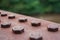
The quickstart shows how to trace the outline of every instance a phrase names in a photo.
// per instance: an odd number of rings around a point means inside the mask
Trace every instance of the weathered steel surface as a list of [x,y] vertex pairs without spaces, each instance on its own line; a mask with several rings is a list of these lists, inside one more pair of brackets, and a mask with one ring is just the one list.
[[[1,28],[1,25],[0,28],[0,40],[29,40],[29,34],[33,32],[38,32],[42,34],[43,40],[60,40],[60,25],[56,23],[59,27],[58,26],[59,30],[56,32],[49,32],[47,29],[48,25],[53,23],[55,22],[46,21],[44,20],[31,17],[18,14],[14,14],[14,13],[0,10],[0,12],[4,14],[5,13],[7,13],[7,15],[15,15],[16,18],[14,19],[8,19],[8,16],[1,17],[1,14],[0,17],[0,21],[1,19],[0,26],[1,24],[1,23],[10,22],[11,22],[11,27],[9,28]],[[20,34],[14,34],[12,31],[12,27],[14,27],[15,26],[24,26],[24,33]],[[40,22],[41,24],[41,26],[36,27],[32,26],[31,27],[31,22]],[[18,18],[27,18],[28,21],[26,22],[20,23],[22,22],[17,21],[20,19]]]

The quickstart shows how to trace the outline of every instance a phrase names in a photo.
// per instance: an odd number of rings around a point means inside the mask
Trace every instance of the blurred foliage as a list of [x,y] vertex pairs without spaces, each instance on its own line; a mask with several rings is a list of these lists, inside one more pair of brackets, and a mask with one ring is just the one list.
[[28,15],[32,15],[43,14],[46,12],[53,12],[60,13],[60,0],[0,0],[0,9],[6,10],[19,13],[22,14]]

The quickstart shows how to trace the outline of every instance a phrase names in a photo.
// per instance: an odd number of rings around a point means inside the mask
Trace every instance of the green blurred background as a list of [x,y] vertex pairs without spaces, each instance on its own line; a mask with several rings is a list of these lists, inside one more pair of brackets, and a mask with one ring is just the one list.
[[0,0],[0,9],[5,10],[6,10],[18,13],[32,16],[33,15],[43,14],[50,13],[58,13],[59,15],[60,11],[60,0]]

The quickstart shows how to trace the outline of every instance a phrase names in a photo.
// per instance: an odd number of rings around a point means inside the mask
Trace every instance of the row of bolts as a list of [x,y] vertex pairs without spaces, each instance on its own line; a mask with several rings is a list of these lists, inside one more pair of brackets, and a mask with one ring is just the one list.
[[[30,36],[30,40],[43,40],[43,39],[40,33],[34,32],[36,33],[31,33]],[[20,34],[24,32],[24,27],[20,26],[16,26],[12,28],[13,33],[18,34]],[[58,30],[58,25],[54,24],[50,24],[49,26],[48,24],[48,29],[47,27],[48,31],[53,32],[57,32]],[[11,25],[11,23],[1,23],[1,29],[2,28],[9,28]],[[41,26],[41,23],[37,23],[33,22],[30,24],[35,27],[40,26]],[[19,22],[27,22],[27,19],[26,18],[23,18],[19,19]],[[9,18],[7,19],[15,19],[15,15],[11,15],[7,17]],[[0,12],[1,17],[4,17],[8,15],[5,13],[1,14],[3,13]],[[1,22],[1,19],[0,21]]]

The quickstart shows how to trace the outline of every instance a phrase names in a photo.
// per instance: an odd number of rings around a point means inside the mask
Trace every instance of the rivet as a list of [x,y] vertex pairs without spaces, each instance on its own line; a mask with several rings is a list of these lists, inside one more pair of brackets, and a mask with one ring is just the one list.
[[19,22],[27,22],[27,18],[19,18]]
[[1,28],[9,28],[11,25],[11,23],[7,22],[3,23],[1,23]]
[[13,33],[18,34],[20,34],[24,32],[24,27],[20,26],[16,26],[12,28]]
[[56,24],[51,24],[49,25],[48,25],[47,29],[49,30],[47,31],[53,32],[57,32],[58,30],[58,25]]
[[39,22],[32,21],[31,24],[33,26],[40,26],[42,24]]
[[1,11],[0,13],[1,15]]
[[5,13],[1,14],[2,17],[7,16],[7,15],[8,14]]
[[9,14],[8,19],[14,19],[15,17],[15,15],[10,15]]
[[42,40],[43,39],[41,34],[39,33],[33,32],[35,33],[31,33],[30,36],[30,40]]

